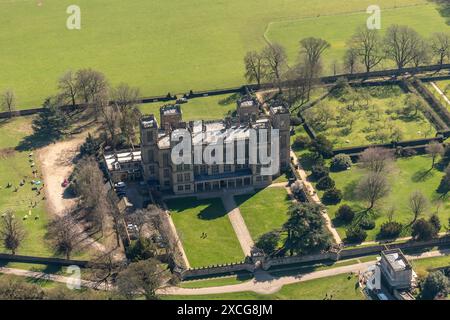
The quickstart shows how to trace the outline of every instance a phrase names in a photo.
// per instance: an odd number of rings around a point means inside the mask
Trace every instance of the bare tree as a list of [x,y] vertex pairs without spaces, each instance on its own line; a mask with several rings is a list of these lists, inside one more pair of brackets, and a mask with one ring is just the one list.
[[450,35],[446,33],[440,32],[433,34],[433,35],[430,42],[431,44],[431,48],[433,55],[437,57],[439,65],[442,67],[443,63],[444,63],[445,59],[450,57]]
[[68,71],[59,78],[58,85],[59,95],[64,102],[67,103],[67,101],[73,105],[71,106],[75,106],[78,94],[79,84],[78,86],[77,80],[73,72],[72,71]]
[[412,221],[408,226],[410,226],[414,224],[418,218],[428,207],[429,206],[427,198],[419,191],[415,191],[410,195],[409,200],[409,207],[412,212],[414,216],[414,217]]
[[355,50],[363,65],[365,66],[366,72],[369,72],[381,62],[384,58],[382,50],[382,43],[380,35],[378,30],[373,30],[369,29],[365,26],[358,28],[351,40],[351,47]]
[[[134,140],[136,136],[136,128],[138,125],[141,114],[137,107],[139,102],[139,97],[140,93],[138,88],[132,87],[126,84],[121,84],[115,88],[111,92],[111,97],[113,101],[115,107],[113,111],[119,112],[119,116],[120,120],[119,122],[122,135],[126,138],[131,147],[134,148]],[[109,118],[113,121],[114,117]]]
[[413,29],[407,26],[393,25],[387,29],[386,34],[384,40],[384,45],[385,49],[386,57],[392,60],[396,63],[398,69],[403,69],[407,65],[412,62],[416,54],[419,50],[418,48],[421,42],[421,38],[419,34]]
[[160,264],[160,262],[155,259],[149,259],[130,264],[126,269],[119,273],[116,283],[120,293],[128,299],[133,299],[136,295],[143,294],[147,300],[152,300],[157,298],[156,294],[156,290],[162,287],[170,278],[169,271]]
[[106,193],[104,182],[103,174],[99,168],[97,162],[94,158],[90,157],[89,158],[85,158],[80,161],[74,174],[74,186],[76,191],[84,205],[85,208],[96,208],[99,198],[105,197]]
[[16,218],[14,213],[12,210],[8,210],[3,213],[0,223],[0,237],[2,241],[5,248],[11,251],[13,255],[14,255],[21,244],[25,237],[25,232],[21,221]]
[[436,142],[432,142],[427,145],[426,150],[427,154],[429,154],[430,155],[432,159],[432,163],[431,168],[430,170],[434,168],[436,160],[438,157],[444,154],[444,148],[441,143]]
[[412,63],[415,68],[417,68],[422,65],[428,64],[431,60],[430,55],[430,48],[428,42],[424,39],[420,38],[418,44],[414,48],[412,55]]
[[267,80],[272,82],[274,85],[278,87],[280,94],[282,91],[282,80],[285,70],[287,66],[287,56],[284,48],[279,44],[275,43],[269,45],[263,49],[262,54],[261,53],[264,63],[264,67],[266,71],[265,76]]
[[91,272],[89,272],[90,280],[96,283],[96,289],[103,285],[106,289],[116,279],[118,274],[126,268],[126,261],[118,261],[115,257],[115,251],[110,251],[106,253],[101,253],[96,256],[89,262],[87,266]]
[[286,79],[288,84],[286,92],[286,97],[287,101],[290,106],[294,107],[298,105],[303,105],[307,100],[308,80],[307,82],[305,67],[303,64],[298,64],[286,71]]
[[380,173],[388,171],[394,160],[394,156],[392,151],[388,149],[375,147],[371,147],[362,152],[359,158],[359,161],[363,167],[374,173]]
[[109,88],[108,83],[104,75],[100,72],[90,69],[82,69],[78,70],[75,76],[77,85],[77,93],[81,100],[86,104],[91,104],[94,108],[96,120],[98,116],[99,110],[99,101],[103,101],[106,97],[107,100]]
[[8,111],[6,112],[11,112],[15,111],[16,104],[16,100],[14,92],[10,89],[6,90],[2,93],[2,94],[0,103],[3,110]]
[[246,70],[245,74],[245,78],[250,82],[256,81],[259,87],[262,80],[265,76],[266,70],[266,65],[264,64],[264,60],[263,56],[259,53],[255,51],[249,51],[244,58],[245,70]]
[[71,253],[75,250],[79,249],[82,239],[81,234],[76,223],[72,217],[71,212],[67,211],[62,215],[55,218],[50,222],[48,228],[49,236],[51,240],[53,247],[56,252],[61,253],[65,255],[66,259],[70,259]]
[[344,67],[345,71],[351,74],[355,73],[357,70],[359,64],[359,60],[358,51],[353,47],[351,47],[346,50],[344,57]]
[[385,176],[383,173],[377,173],[371,172],[366,176],[362,178],[357,187],[357,194],[360,199],[367,202],[367,211],[371,210],[376,204],[379,200],[388,195],[390,190],[389,185]]
[[315,80],[320,77],[322,69],[321,59],[324,52],[332,46],[326,41],[320,38],[309,37],[301,40],[300,43],[300,61],[304,63],[305,71],[305,78],[307,82],[307,98],[309,101],[311,90]]
[[158,207],[154,205],[151,205],[144,209],[139,209],[132,213],[128,218],[130,222],[137,226],[139,236],[144,236],[144,232],[146,228],[148,228],[156,223],[155,218],[162,214],[162,210]]

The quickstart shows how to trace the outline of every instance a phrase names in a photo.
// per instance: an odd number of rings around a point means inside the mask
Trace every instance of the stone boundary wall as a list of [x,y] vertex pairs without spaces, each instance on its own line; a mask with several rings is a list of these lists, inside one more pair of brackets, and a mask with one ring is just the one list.
[[234,263],[222,265],[218,265],[200,268],[197,268],[185,270],[179,273],[180,278],[183,280],[191,278],[212,276],[216,275],[227,274],[245,271],[250,272],[255,272],[255,264],[243,262]]
[[[432,65],[415,68],[406,68],[402,70],[394,69],[376,71],[372,71],[368,73],[342,74],[331,76],[326,76],[319,79],[321,83],[326,84],[334,83],[340,78],[345,78],[349,80],[365,80],[373,78],[393,76],[394,77],[402,75],[406,73],[414,74],[433,71],[450,70],[450,64],[443,64],[442,66],[438,65]],[[186,93],[184,95],[194,97],[200,97],[204,96],[243,92],[244,94],[248,90],[268,89],[273,88],[273,85],[267,84],[261,84],[260,86],[253,84],[248,84],[237,87],[221,89],[217,89],[202,91],[198,91]],[[0,118],[9,118],[13,116],[21,116],[32,115],[42,111],[44,108],[29,108],[31,109],[20,110],[12,112],[0,112]],[[140,98],[138,102],[141,103],[166,102],[176,100],[176,94],[164,95],[144,97]],[[71,109],[72,110],[86,107],[86,104],[79,104],[74,107],[70,105],[61,106],[61,108],[67,110]],[[434,78],[425,76],[423,80],[430,81],[434,79]],[[438,76],[437,79],[448,79],[450,77]],[[289,82],[284,82],[283,85],[289,85]],[[176,93],[181,97],[184,93]]]
[[430,92],[428,88],[424,86],[422,81],[419,79],[415,79],[412,84],[418,92],[429,104],[434,111],[440,118],[445,125],[448,131],[450,124],[450,113],[445,106],[443,106],[441,102]]
[[355,258],[368,255],[377,254],[384,250],[398,248],[403,250],[410,249],[415,249],[428,248],[438,246],[450,246],[450,235],[446,235],[438,238],[423,242],[410,241],[401,243],[387,243],[379,244],[363,247],[347,249],[342,249],[338,251],[333,251],[309,255],[280,257],[258,257],[254,259],[249,257],[243,262],[220,265],[184,270],[178,273],[182,280],[193,278],[205,278],[246,271],[252,273],[260,268],[264,270],[269,270],[274,267],[280,267],[306,263],[313,264],[328,262],[334,262],[345,259]]
[[0,254],[0,261],[17,262],[23,263],[42,264],[49,264],[54,265],[65,266],[76,265],[80,267],[86,267],[89,261],[79,260],[70,260],[61,258],[45,257],[30,256],[20,255],[4,254]]
[[346,154],[355,157],[367,149],[371,147],[377,147],[384,148],[395,149],[399,147],[407,149],[412,149],[420,154],[424,153],[427,145],[432,142],[437,142],[442,143],[446,138],[450,137],[450,129],[449,131],[439,132],[438,137],[432,138],[421,139],[402,141],[396,143],[394,142],[383,144],[379,144],[359,146],[342,148],[334,149],[333,151],[334,155],[339,154]]

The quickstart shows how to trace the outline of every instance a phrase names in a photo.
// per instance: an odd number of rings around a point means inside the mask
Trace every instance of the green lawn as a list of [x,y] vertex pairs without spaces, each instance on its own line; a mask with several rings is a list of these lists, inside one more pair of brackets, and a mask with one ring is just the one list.
[[[36,190],[32,190],[31,180],[40,180],[45,183],[42,179],[36,152],[29,158],[29,151],[19,151],[15,149],[19,144],[21,140],[32,133],[31,125],[32,117],[19,117],[11,119],[5,120],[0,120],[0,214],[9,209],[13,210],[15,214],[23,223],[26,235],[17,253],[26,255],[47,256],[55,256],[46,239],[48,217],[43,189],[38,195]],[[80,254],[76,253],[73,258],[83,259],[87,257],[85,252]],[[38,173],[36,177],[33,176],[31,163],[34,162]],[[0,243],[0,252],[9,252],[4,249],[2,243]],[[20,183],[24,178],[25,184],[20,187]],[[7,188],[7,183],[11,183],[12,187]]]
[[[32,190],[31,179],[38,180],[42,178],[38,175],[35,179],[33,176],[29,159],[28,152],[20,152],[13,150],[24,137],[31,133],[31,117],[22,117],[0,122],[0,213],[7,209],[12,209],[17,217],[22,220],[27,235],[18,251],[18,254],[25,254],[43,256],[53,255],[51,251],[44,239],[46,234],[47,215],[45,209],[44,192],[37,196],[37,192]],[[20,187],[19,185],[22,179],[26,180],[25,186]],[[37,201],[37,206],[32,208],[29,203]],[[0,243],[0,252],[7,252],[2,246]],[[38,165],[35,154],[31,159]],[[12,183],[12,187],[7,188],[8,183]],[[29,216],[28,219],[24,220],[25,216]],[[18,188],[17,192],[14,191],[17,186]]]
[[[434,95],[447,109],[450,113],[450,104],[446,102],[442,96],[436,90],[430,83],[425,83],[425,84],[427,87]],[[443,92],[445,93],[446,88],[450,85],[450,80],[443,80],[441,81],[436,81],[435,83],[438,88]],[[447,98],[450,98],[450,92],[446,92]]]
[[[179,236],[183,245],[188,259],[192,267],[197,267],[242,261],[244,257],[242,250],[220,199],[204,200],[197,200],[194,198],[185,198],[168,201],[168,205]],[[203,231],[208,235],[205,239],[201,238]]]
[[212,287],[239,284],[253,279],[253,275],[250,273],[245,273],[237,275],[228,276],[210,279],[184,281],[180,283],[180,287],[185,288],[195,288]]
[[281,228],[289,216],[287,215],[290,202],[285,188],[266,188],[253,195],[244,195],[235,197],[237,203],[240,209],[242,215],[253,239],[256,240],[265,233]]
[[162,296],[163,299],[172,300],[233,300],[320,300],[324,299],[326,295],[334,300],[363,300],[364,296],[357,286],[357,277],[350,277],[346,274],[331,277],[312,280],[285,286],[277,293],[266,295],[259,294],[252,292],[247,292],[207,295],[183,296]]
[[[286,32],[283,26],[273,25],[269,30],[269,37],[282,41],[291,37],[293,45],[288,42],[291,59],[295,59],[298,40],[314,31],[314,35],[329,38],[337,48],[336,39],[330,36],[330,31],[345,37],[353,28],[347,28],[352,16],[339,16],[352,12],[363,12],[374,2],[370,0],[348,0],[344,3],[340,0],[285,0],[281,2],[272,0],[237,0],[219,1],[197,0],[193,1],[171,0],[158,2],[145,0],[120,1],[116,0],[46,0],[38,7],[36,1],[0,1],[2,16],[0,35],[1,43],[7,43],[0,52],[2,71],[0,75],[0,91],[9,88],[15,89],[20,109],[42,104],[44,98],[56,92],[56,81],[66,70],[90,67],[103,71],[113,84],[124,82],[140,87],[144,96],[177,92],[235,86],[243,83],[243,57],[248,50],[258,49],[265,45],[264,34],[270,22],[310,18],[310,22],[317,21],[312,28],[305,26]],[[425,33],[446,28],[431,6],[394,12],[399,23],[408,23]],[[73,4],[79,5],[81,12],[81,30],[70,30],[66,29],[67,7]],[[414,4],[425,4],[427,0],[378,0],[378,4],[384,9]],[[333,16],[329,22],[317,17],[325,14]],[[387,22],[392,14],[385,11]],[[330,22],[338,24],[329,27]],[[306,30],[299,33],[294,30]],[[278,39],[283,33],[287,35]]]
[[[316,126],[316,134],[323,134],[333,142],[335,148],[382,143],[386,143],[393,140],[393,135],[400,131],[400,140],[408,140],[431,137],[435,136],[436,130],[429,121],[419,112],[417,116],[405,116],[398,112],[403,110],[406,95],[399,86],[386,86],[382,87],[374,87],[357,89],[358,92],[368,94],[370,98],[368,106],[364,103],[361,107],[356,106],[354,111],[350,111],[350,115],[354,118],[353,124],[339,123],[340,109],[348,110],[345,108],[352,102],[345,102],[331,95],[323,101],[324,105],[331,106],[332,117],[328,122],[325,128]],[[308,120],[308,115],[318,113],[314,107],[305,113],[305,116]],[[313,125],[315,121],[309,120]]]
[[[225,116],[230,115],[236,110],[236,102],[239,95],[237,94],[232,94],[228,95],[220,95],[190,99],[187,103],[181,105],[183,121],[204,120],[210,120],[223,119]],[[139,108],[143,114],[154,114],[159,121],[160,117],[159,108],[165,104],[157,101],[157,103],[141,104]]]
[[[326,72],[331,73],[334,62],[338,61],[338,71],[342,73],[342,58],[345,52],[348,47],[347,42],[355,32],[356,28],[360,26],[364,26],[369,15],[364,12],[359,12],[355,13],[353,11],[346,14],[334,15],[326,11],[322,14],[311,18],[299,19],[293,18],[274,22],[269,25],[265,35],[268,40],[272,42],[277,42],[285,46],[291,63],[295,63],[298,56],[300,39],[312,36],[316,37],[320,37],[326,40],[331,44],[331,48],[324,54],[324,66]],[[439,13],[434,4],[414,1],[411,1],[409,7],[402,7],[398,6],[394,9],[389,9],[385,4],[377,3],[382,9],[381,13],[382,33],[392,24],[407,25],[415,29],[424,36],[429,36],[433,33],[439,31],[449,31],[450,27],[446,23],[445,19]],[[384,62],[382,67],[392,67],[392,63]],[[392,1],[389,7],[396,6],[395,1]],[[421,4],[416,7],[415,4]]]
[[[382,223],[387,221],[387,212],[391,206],[395,208],[394,220],[406,224],[410,222],[413,216],[408,206],[408,200],[411,193],[419,189],[428,199],[431,205],[424,216],[428,219],[429,215],[437,211],[444,227],[450,216],[450,202],[448,197],[442,198],[436,191],[444,173],[435,169],[430,172],[431,158],[424,156],[416,156],[411,158],[404,158],[398,159],[395,163],[395,169],[387,176],[391,186],[391,190],[389,196],[379,202],[379,208],[377,208],[375,217],[376,225],[375,229],[368,231],[368,237],[366,241],[375,240],[377,234]],[[336,173],[332,171],[331,176],[336,181],[336,187],[343,191],[344,199],[340,204],[328,206],[328,212],[332,220],[339,206],[347,204],[354,208],[357,212],[363,209],[364,204],[357,200],[354,191],[361,177],[365,174],[365,170],[354,165],[351,170]],[[347,226],[343,225],[337,224],[337,230],[343,239],[345,236],[345,231]],[[405,231],[404,236],[409,236],[408,231]]]
[[446,255],[444,256],[421,259],[411,261],[412,267],[413,265],[413,269],[419,276],[423,276],[427,274],[430,270],[443,267],[450,267],[450,255]]

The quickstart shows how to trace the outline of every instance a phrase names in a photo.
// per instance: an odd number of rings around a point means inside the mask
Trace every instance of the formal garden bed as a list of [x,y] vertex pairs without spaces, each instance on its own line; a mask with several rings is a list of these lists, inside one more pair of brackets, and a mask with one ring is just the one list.
[[220,264],[224,264],[242,261],[244,259],[244,255],[227,214],[220,199],[198,200],[195,198],[182,198],[166,201],[171,213],[171,215],[191,267],[201,267]]
[[436,131],[432,124],[427,120],[421,111],[425,102],[419,97],[412,93],[406,93],[399,85],[391,84],[380,86],[351,87],[344,81],[340,81],[327,97],[302,113],[307,123],[312,127],[316,134],[325,136],[331,141],[334,149],[338,148],[385,143],[435,137]]

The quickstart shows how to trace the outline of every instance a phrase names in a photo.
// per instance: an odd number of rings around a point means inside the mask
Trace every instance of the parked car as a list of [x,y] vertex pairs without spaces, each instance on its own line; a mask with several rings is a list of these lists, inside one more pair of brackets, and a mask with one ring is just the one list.
[[116,190],[121,189],[127,188],[126,187],[126,183],[124,182],[119,182],[114,185],[116,189]]

